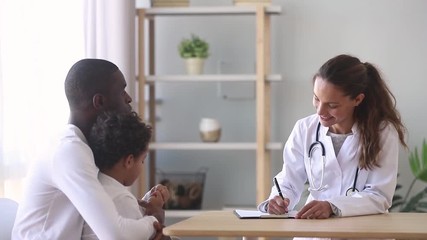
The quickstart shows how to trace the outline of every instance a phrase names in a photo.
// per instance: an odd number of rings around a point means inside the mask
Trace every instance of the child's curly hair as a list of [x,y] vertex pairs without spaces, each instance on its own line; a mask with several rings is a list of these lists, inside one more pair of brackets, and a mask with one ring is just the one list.
[[136,157],[148,150],[148,145],[152,135],[152,128],[141,120],[136,112],[126,113],[105,112],[105,113],[99,115],[95,123],[92,127],[88,140],[89,144],[94,154],[95,162],[99,169],[110,169],[122,158],[132,154]]

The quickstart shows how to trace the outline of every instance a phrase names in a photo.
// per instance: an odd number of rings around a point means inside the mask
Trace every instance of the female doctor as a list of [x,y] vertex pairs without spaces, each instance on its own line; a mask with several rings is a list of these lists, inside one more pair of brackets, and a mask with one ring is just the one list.
[[[397,176],[399,143],[407,148],[404,137],[405,129],[401,121],[400,115],[395,107],[395,98],[380,75],[378,70],[370,63],[362,63],[358,58],[347,55],[339,55],[327,61],[313,77],[313,104],[316,109],[317,113],[297,121],[285,145],[283,155],[283,169],[276,177],[278,185],[273,187],[269,198],[258,206],[258,210],[274,214],[282,214],[294,208],[299,201],[302,193],[305,189],[305,184],[308,180],[310,194],[305,205],[298,212],[295,218],[312,219],[322,219],[334,216],[350,216],[382,213],[387,212],[391,204],[395,189]],[[282,196],[279,195],[278,189],[281,189]]]

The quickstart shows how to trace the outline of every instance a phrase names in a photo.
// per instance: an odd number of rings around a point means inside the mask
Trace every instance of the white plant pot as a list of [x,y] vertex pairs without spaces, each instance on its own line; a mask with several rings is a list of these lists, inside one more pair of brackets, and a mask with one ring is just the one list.
[[206,59],[200,58],[187,58],[186,60],[185,58],[186,64],[187,74],[192,75],[198,75],[203,73],[204,64],[204,60]]

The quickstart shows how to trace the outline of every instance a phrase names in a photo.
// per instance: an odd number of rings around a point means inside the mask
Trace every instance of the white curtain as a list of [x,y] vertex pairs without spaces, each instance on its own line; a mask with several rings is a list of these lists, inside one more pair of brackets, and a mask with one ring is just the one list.
[[[117,65],[124,75],[127,82],[129,94],[134,98],[135,86],[135,62],[136,58],[135,47],[135,23],[136,9],[135,0],[87,0],[85,3],[85,42],[86,56],[90,58],[102,58],[111,61]],[[133,107],[136,107],[135,102],[133,102]]]
[[22,181],[27,173],[27,167],[47,142],[48,138],[54,134],[67,122],[69,111],[63,88],[63,84],[66,74],[73,63],[82,58],[89,57],[104,58],[112,61],[120,67],[128,81],[128,85],[132,88],[135,79],[134,54],[134,37],[135,2],[126,0],[63,0],[59,1],[55,0],[0,0],[0,186],[0,197],[8,197],[19,201],[22,197]]
[[18,201],[22,198],[22,180],[26,175],[29,164],[46,144],[48,137],[67,122],[68,114],[68,105],[64,94],[63,85],[64,79],[71,64],[84,56],[83,15],[81,10],[83,5],[81,1],[31,0],[1,0],[0,56],[1,72],[1,95],[0,136],[1,141],[0,170],[0,195],[12,198]]

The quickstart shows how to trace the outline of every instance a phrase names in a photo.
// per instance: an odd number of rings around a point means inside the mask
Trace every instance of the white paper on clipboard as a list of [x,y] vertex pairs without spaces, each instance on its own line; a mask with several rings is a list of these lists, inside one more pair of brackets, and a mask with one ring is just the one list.
[[234,212],[237,217],[241,219],[258,219],[263,218],[267,219],[280,218],[284,219],[289,218],[295,218],[297,211],[289,211],[288,213],[280,215],[271,214],[262,212],[257,210],[249,210],[235,209]]

